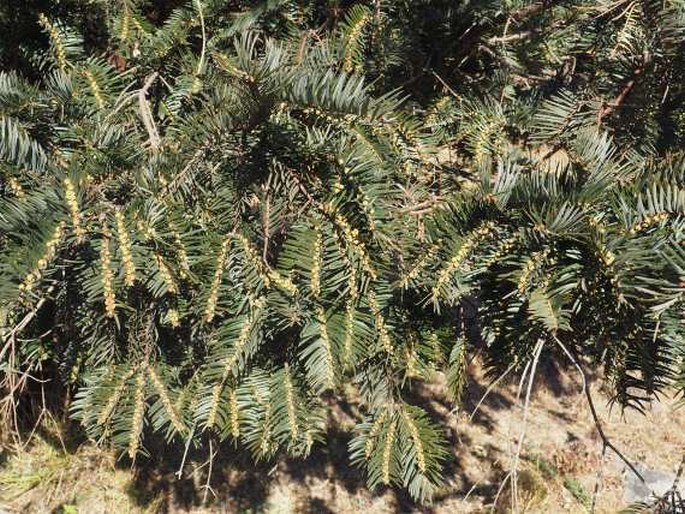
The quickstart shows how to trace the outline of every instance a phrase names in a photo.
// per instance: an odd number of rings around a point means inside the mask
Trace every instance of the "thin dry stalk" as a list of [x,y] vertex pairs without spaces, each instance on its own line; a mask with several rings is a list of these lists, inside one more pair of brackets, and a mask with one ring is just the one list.
[[500,382],[514,369],[515,365],[512,364],[498,377],[490,384],[470,415],[469,417],[469,421],[472,421],[474,417],[480,408],[482,404],[489,395]]
[[203,496],[203,504],[206,505],[208,500],[208,492],[211,492],[216,499],[216,494],[210,485],[213,468],[213,463],[215,458],[218,451],[215,451],[213,447],[213,439],[210,438],[209,443],[209,465],[206,482],[203,487],[204,491]]
[[522,383],[527,372],[528,376],[521,431],[517,443],[517,447],[513,457],[513,462],[510,470],[504,478],[499,488],[494,501],[494,505],[496,505],[500,495],[509,480],[511,480],[512,512],[519,512],[517,483],[518,473],[518,465],[520,461],[520,456],[525,438],[526,432],[533,384],[539,360],[544,344],[544,340],[539,338],[533,351],[533,360],[526,367],[520,383]]

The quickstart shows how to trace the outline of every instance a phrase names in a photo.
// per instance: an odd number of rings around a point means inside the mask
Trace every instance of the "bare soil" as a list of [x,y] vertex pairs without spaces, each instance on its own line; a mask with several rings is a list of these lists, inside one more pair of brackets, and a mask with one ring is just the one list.
[[[595,499],[597,512],[616,512],[625,507],[624,490],[627,468],[610,450],[602,456],[602,445],[578,379],[553,369],[543,369],[530,401],[526,424],[517,380],[501,384],[489,393],[474,415],[473,410],[485,393],[488,383],[478,365],[470,367],[471,381],[459,410],[444,395],[440,377],[421,391],[417,399],[446,430],[454,454],[445,469],[445,484],[430,506],[416,506],[406,494],[392,489],[367,490],[362,472],[350,466],[347,456],[348,430],[354,423],[356,405],[331,401],[331,429],[326,446],[320,445],[306,461],[288,459],[254,464],[250,458],[228,445],[220,447],[207,488],[207,457],[190,453],[181,480],[175,476],[181,455],[164,453],[164,446],[149,449],[152,457],[133,472],[116,461],[114,454],[87,443],[67,445],[48,427],[38,431],[26,449],[0,455],[0,512],[117,513],[263,513],[274,514],[305,513],[327,514],[442,513],[508,512],[513,509],[510,481],[502,483],[511,469],[519,436],[526,434],[517,469],[519,511],[546,513],[584,513]],[[685,408],[679,409],[676,401],[666,398],[651,404],[644,413],[611,408],[597,381],[590,386],[606,433],[630,461],[674,473],[685,451]]]

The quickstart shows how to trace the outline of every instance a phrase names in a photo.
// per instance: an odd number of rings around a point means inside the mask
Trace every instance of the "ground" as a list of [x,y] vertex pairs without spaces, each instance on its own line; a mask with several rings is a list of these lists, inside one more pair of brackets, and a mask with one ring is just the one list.
[[[488,384],[477,364],[470,367],[471,381],[462,406],[457,410],[443,395],[440,378],[420,392],[420,399],[433,417],[444,422],[454,454],[445,471],[445,483],[431,506],[416,507],[406,495],[394,490],[367,491],[361,472],[348,464],[346,447],[349,437],[345,431],[353,422],[355,405],[331,401],[331,414],[335,427],[329,435],[329,445],[319,447],[307,461],[285,459],[256,465],[227,445],[213,463],[211,489],[205,488],[208,465],[191,454],[180,480],[174,475],[180,460],[178,455],[163,455],[162,447],[149,450],[156,457],[133,472],[116,461],[114,454],[86,442],[68,443],[56,436],[47,417],[44,428],[36,432],[23,450],[3,453],[0,470],[0,512],[59,513],[245,513],[287,514],[292,513],[413,513],[506,512],[511,510],[511,488],[503,479],[510,469],[525,411],[517,399],[518,381],[504,382],[495,387],[472,417],[476,405],[483,396]],[[602,459],[602,445],[579,381],[570,375],[544,369],[531,397],[518,473],[519,509],[528,512],[585,512],[595,498],[597,512],[616,512],[625,507],[624,490],[627,468],[610,450]],[[607,436],[630,460],[649,467],[675,473],[685,450],[685,410],[669,397],[653,403],[644,414],[610,407],[598,381],[590,386]]]

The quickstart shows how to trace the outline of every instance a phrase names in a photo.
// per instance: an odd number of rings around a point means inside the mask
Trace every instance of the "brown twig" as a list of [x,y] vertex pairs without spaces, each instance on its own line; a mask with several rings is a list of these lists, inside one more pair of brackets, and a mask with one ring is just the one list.
[[447,90],[453,96],[458,100],[462,100],[462,98],[439,74],[433,70],[430,71]]
[[625,85],[621,91],[613,101],[605,104],[598,114],[598,123],[611,114],[622,105],[627,97],[633,89],[636,83],[637,78],[642,74],[644,70],[643,66],[640,66],[633,71],[632,77]]
[[550,158],[560,150],[564,147],[561,143],[556,143],[551,149],[540,158],[539,162],[543,162],[549,159]]

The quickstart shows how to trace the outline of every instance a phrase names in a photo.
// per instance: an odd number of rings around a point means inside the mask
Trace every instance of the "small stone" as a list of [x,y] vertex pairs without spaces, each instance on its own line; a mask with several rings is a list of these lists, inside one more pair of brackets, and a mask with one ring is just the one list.
[[[671,473],[655,469],[651,469],[637,463],[636,468],[645,480],[644,484],[631,470],[626,470],[627,474],[624,491],[624,501],[629,504],[631,503],[649,501],[662,496],[666,493],[673,487],[676,477],[675,473]],[[685,483],[681,481],[678,488],[681,495],[685,496]]]

